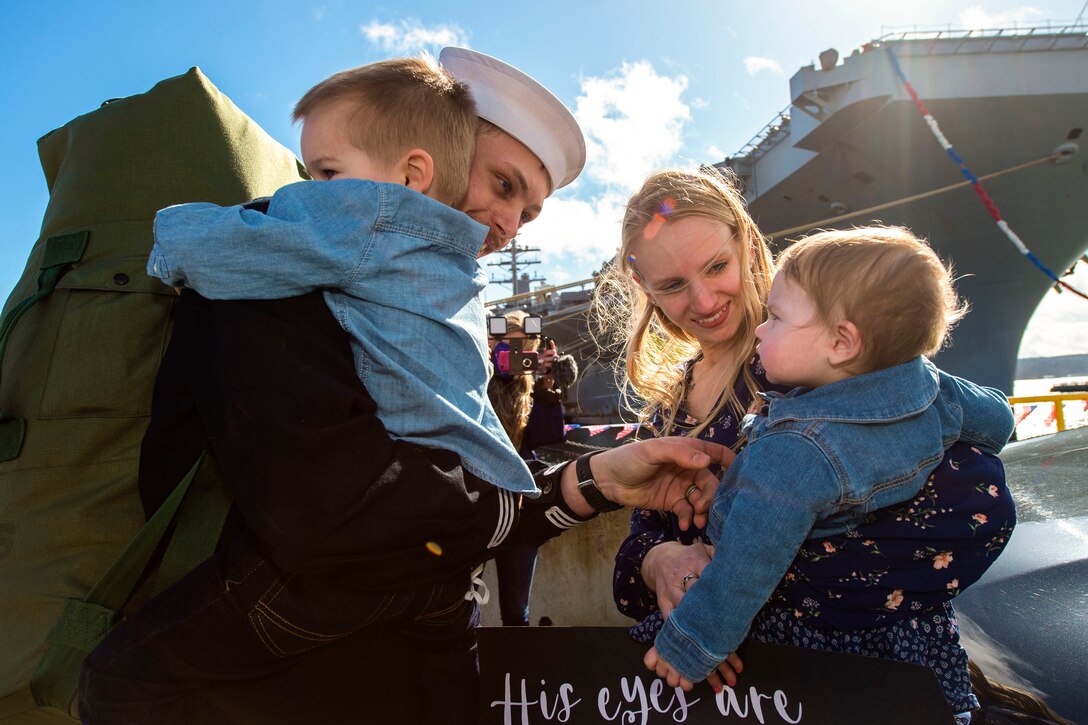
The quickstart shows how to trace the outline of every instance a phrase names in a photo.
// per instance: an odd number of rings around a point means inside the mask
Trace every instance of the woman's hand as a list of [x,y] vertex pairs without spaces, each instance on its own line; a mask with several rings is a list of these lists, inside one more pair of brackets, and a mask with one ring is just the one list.
[[640,570],[641,575],[648,588],[655,593],[662,615],[667,618],[702,572],[713,556],[713,546],[699,542],[689,545],[676,541],[666,541],[652,547],[646,554]]
[[[590,466],[594,479],[604,496],[610,500],[623,505],[671,512],[676,514],[681,529],[686,530],[693,522],[700,527],[705,526],[706,515],[720,481],[706,468],[714,462],[726,468],[736,455],[725,446],[697,439],[678,437],[668,437],[634,442],[601,452],[590,459]],[[587,516],[593,511],[577,491],[577,477],[573,465],[563,472],[562,484],[565,498],[576,514]]]
[[549,339],[546,347],[542,352],[540,358],[540,370],[545,375],[550,375],[553,362],[558,356],[557,349],[555,341]]
[[535,391],[539,394],[550,395],[554,396],[559,391],[555,391],[555,379],[552,373],[553,364],[558,356],[555,340],[549,340],[547,346],[542,352],[540,358],[540,376],[537,380],[535,386]]

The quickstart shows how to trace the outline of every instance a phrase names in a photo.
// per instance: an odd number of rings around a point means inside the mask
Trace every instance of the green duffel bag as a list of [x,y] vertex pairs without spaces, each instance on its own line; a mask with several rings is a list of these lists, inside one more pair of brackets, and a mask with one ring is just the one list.
[[[39,139],[39,151],[50,194],[39,240],[0,320],[0,706],[0,722],[67,722],[76,715],[72,692],[82,657],[125,612],[178,576],[214,546],[218,530],[203,505],[213,508],[220,521],[227,507],[208,460],[195,474],[187,499],[182,485],[158,522],[145,523],[137,487],[140,444],[149,419],[153,383],[169,337],[174,291],[145,274],[155,211],[173,204],[198,200],[230,205],[271,194],[282,186],[306,177],[300,162],[224,96],[197,68],[164,81],[144,94],[112,101]],[[146,577],[145,564],[178,510],[200,524],[177,553],[168,553],[158,576]],[[198,489],[210,494],[192,501]]]

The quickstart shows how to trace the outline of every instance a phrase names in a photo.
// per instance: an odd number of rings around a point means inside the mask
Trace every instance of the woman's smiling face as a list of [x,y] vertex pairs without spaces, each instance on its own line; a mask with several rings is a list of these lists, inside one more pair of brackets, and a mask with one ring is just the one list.
[[641,239],[630,246],[633,258],[629,261],[638,281],[654,303],[671,322],[697,340],[703,348],[728,344],[736,334],[742,322],[740,255],[733,231],[728,225],[706,216],[686,216],[659,224],[649,223]]

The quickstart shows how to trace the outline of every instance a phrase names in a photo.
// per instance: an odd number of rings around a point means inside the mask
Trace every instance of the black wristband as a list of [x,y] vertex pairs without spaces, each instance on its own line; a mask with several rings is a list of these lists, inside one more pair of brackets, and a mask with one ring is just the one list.
[[576,461],[576,474],[578,481],[578,490],[589,505],[596,511],[602,513],[618,510],[625,506],[614,502],[605,497],[593,478],[589,462],[591,457],[601,451],[597,451],[579,457]]

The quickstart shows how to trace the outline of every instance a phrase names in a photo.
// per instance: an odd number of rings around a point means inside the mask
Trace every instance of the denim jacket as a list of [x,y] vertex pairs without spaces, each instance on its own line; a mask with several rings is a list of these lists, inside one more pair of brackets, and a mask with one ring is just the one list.
[[486,394],[489,369],[483,305],[479,296],[487,280],[475,256],[488,230],[460,212],[400,185],[350,179],[321,182],[300,182],[283,187],[271,198],[267,212],[203,203],[184,204],[161,210],[155,218],[155,238],[147,273],[175,287],[186,286],[211,299],[279,299],[321,289],[332,312],[351,337],[357,372],[378,406],[378,416],[392,436],[418,445],[451,450],[459,455],[465,468],[480,478],[508,490],[534,495],[538,492],[528,468],[509,441]]
[[715,556],[666,621],[654,643],[661,656],[688,679],[701,681],[741,643],[754,617],[767,600],[806,539],[841,533],[860,523],[869,512],[914,498],[949,446],[959,440],[996,455],[1011,436],[1014,424],[1011,409],[1003,393],[944,373],[921,356],[907,363],[814,388],[761,394],[768,402],[761,414],[746,416],[743,426],[748,442],[725,474],[709,514],[708,533],[715,544]]

